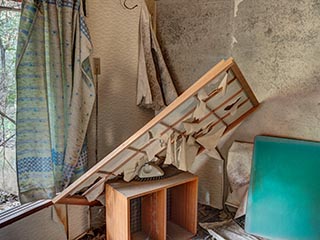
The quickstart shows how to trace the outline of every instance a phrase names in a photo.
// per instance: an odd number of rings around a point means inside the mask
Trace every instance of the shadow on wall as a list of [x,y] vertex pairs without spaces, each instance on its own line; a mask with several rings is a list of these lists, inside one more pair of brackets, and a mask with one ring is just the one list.
[[254,137],[257,135],[271,135],[302,139],[319,141],[320,102],[320,84],[317,86],[309,86],[310,91],[299,90],[283,96],[277,96],[269,98],[262,102],[258,110],[243,122],[228,138],[224,144],[220,146],[223,156],[225,156],[233,141],[235,140],[247,142],[253,142]]

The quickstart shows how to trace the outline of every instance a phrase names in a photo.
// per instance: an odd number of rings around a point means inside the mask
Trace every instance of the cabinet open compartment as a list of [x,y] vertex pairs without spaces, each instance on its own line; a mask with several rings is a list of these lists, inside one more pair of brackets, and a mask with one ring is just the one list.
[[[106,212],[107,240],[144,240],[148,238],[153,240],[178,239],[189,239],[196,234],[197,226],[197,198],[198,178],[190,173],[181,173],[175,176],[161,180],[146,182],[134,182],[126,183],[122,181],[106,184]],[[133,201],[138,202],[133,205]]]
[[[137,207],[131,208],[131,214],[130,219],[131,227],[131,231],[130,235],[132,240],[159,239],[165,239],[165,234],[166,212],[165,210],[166,206],[165,198],[166,200],[166,190],[160,190],[143,196],[139,197],[140,205],[137,209]],[[130,201],[137,201],[135,199]],[[133,223],[136,227],[133,227]]]
[[183,184],[172,187],[167,189],[167,239],[189,239],[196,234],[197,228],[197,195],[198,181],[192,181]]

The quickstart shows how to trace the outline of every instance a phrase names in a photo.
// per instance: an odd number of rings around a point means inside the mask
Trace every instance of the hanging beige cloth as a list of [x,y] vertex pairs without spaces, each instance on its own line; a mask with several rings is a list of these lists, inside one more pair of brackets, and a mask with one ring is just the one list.
[[137,105],[153,109],[158,111],[168,105],[177,98],[178,95],[164,60],[162,55],[161,50],[152,27],[150,15],[146,5],[144,1],[142,1],[139,29],[139,58],[138,69],[137,92]]

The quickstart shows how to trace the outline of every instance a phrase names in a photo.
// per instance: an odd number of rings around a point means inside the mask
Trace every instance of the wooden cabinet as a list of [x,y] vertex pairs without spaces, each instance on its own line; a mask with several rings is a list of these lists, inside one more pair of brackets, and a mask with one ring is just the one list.
[[[144,182],[132,182],[128,183],[121,181],[106,184],[106,212],[107,240],[126,240],[147,239],[160,240],[171,239],[180,240],[189,239],[196,234],[197,228],[197,201],[198,179],[196,176],[189,173],[181,173],[175,176],[161,180]],[[130,219],[131,215],[133,215],[130,211],[130,202],[136,199],[140,199],[139,217],[141,227],[135,232],[131,232]]]

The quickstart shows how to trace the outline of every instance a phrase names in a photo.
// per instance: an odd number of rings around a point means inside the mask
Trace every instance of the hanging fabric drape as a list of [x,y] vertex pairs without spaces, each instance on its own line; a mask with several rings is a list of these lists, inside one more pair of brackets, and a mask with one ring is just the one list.
[[90,38],[83,14],[82,0],[24,0],[22,9],[18,40],[16,73],[17,83],[17,170],[20,195],[20,200],[24,202],[44,198],[51,198],[58,192],[62,190],[86,170],[87,162],[87,151],[85,140],[88,124],[95,98],[95,94],[90,66],[88,58],[91,52],[91,45]]
[[139,25],[139,53],[138,70],[137,93],[137,105],[153,109],[157,112],[161,110],[175,100],[178,95],[166,65],[158,42],[152,26],[150,14],[146,5],[145,1],[141,1],[141,9]]

